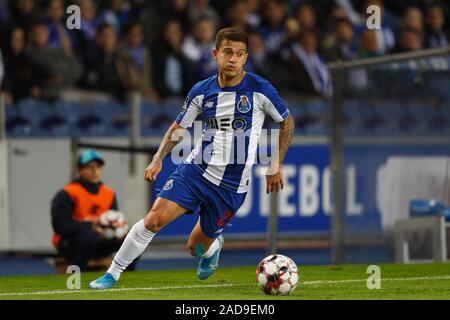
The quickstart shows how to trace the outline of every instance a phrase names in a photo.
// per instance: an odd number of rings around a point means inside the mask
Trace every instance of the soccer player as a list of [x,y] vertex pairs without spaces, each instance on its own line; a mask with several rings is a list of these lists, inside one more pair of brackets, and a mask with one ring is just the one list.
[[199,212],[199,219],[188,238],[187,247],[192,256],[200,257],[197,273],[199,279],[206,279],[214,273],[218,266],[219,255],[224,241],[221,235],[222,230],[242,205],[249,187],[252,167],[255,161],[257,146],[266,113],[280,125],[278,150],[269,167],[272,171],[266,175],[267,193],[283,189],[282,163],[294,132],[294,124],[287,108],[273,86],[266,80],[254,74],[242,70],[247,59],[248,39],[245,32],[234,28],[225,28],[218,32],[212,53],[218,67],[218,74],[197,83],[189,92],[182,110],[165,135],[158,150],[145,170],[144,179],[148,181],[155,181],[162,168],[163,159],[182,139],[184,130],[192,125],[197,116],[201,118],[205,127],[202,134],[202,138],[187,158],[168,179],[148,214],[133,226],[116,255],[111,266],[103,276],[90,283],[90,288],[103,289],[111,288],[118,281],[121,274],[132,261],[141,255],[153,238],[161,229],[185,213]]

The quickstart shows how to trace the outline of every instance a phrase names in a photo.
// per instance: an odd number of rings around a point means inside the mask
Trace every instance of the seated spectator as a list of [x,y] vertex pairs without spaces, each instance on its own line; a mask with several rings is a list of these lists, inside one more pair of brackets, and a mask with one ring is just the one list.
[[182,47],[182,51],[185,56],[196,63],[195,72],[195,81],[199,81],[215,74],[217,70],[216,63],[212,55],[212,50],[215,44],[215,38],[216,28],[213,21],[210,18],[206,17],[201,17],[194,23],[192,34],[185,37]]
[[72,55],[72,44],[70,36],[69,31],[66,26],[65,15],[65,11],[64,4],[62,0],[50,0],[47,6],[47,12],[49,35],[49,44],[56,47],[61,47],[67,55]]
[[193,84],[192,73],[193,63],[183,54],[182,49],[183,36],[180,23],[175,20],[169,20],[164,27],[160,40],[152,51],[153,55],[153,76],[154,86],[159,96],[164,97],[176,96],[181,97],[185,96]]
[[366,22],[369,16],[367,12],[367,8],[372,5],[376,5],[380,8],[381,20],[381,29],[375,29],[375,34],[377,38],[377,51],[384,54],[390,51],[395,46],[396,38],[395,40],[394,28],[388,21],[387,17],[390,16],[384,6],[384,2],[381,0],[365,0],[363,6],[362,5],[364,19],[361,24],[356,27],[357,38],[366,31],[367,27]]
[[218,27],[221,25],[221,20],[214,8],[210,5],[209,0],[191,0],[188,9],[188,13],[189,19],[191,24],[198,20],[201,17],[207,17],[214,22],[214,25]]
[[163,1],[163,7],[164,21],[167,21],[171,19],[176,20],[181,24],[183,30],[189,30],[190,25],[189,16],[189,0],[170,0],[168,1]]
[[308,4],[303,3],[297,8],[296,13],[296,18],[298,21],[300,25],[301,30],[304,31],[312,31],[316,30],[316,15],[312,6]]
[[[108,186],[101,182],[102,173],[105,162],[100,154],[93,150],[86,150],[79,155],[78,162],[78,178],[68,184],[56,194],[51,203],[51,219],[54,232],[52,243],[60,255],[79,267],[83,271],[87,270],[89,260],[107,257],[119,249],[123,240],[115,239],[106,239],[99,221],[100,216],[108,210],[118,210],[117,198],[114,191]],[[136,264],[133,264],[128,270],[133,270]]]
[[269,71],[268,67],[268,63],[267,52],[264,41],[261,35],[256,31],[249,31],[248,34],[249,43],[248,54],[248,58],[246,63],[244,66],[245,71],[253,72],[264,77],[268,75]]
[[81,25],[84,26],[80,29],[87,39],[94,41],[96,36],[96,29],[99,24],[99,21],[97,17],[97,8],[95,2],[92,0],[80,0],[80,5]]
[[118,37],[113,26],[106,23],[99,26],[97,32],[95,52],[86,63],[85,68],[86,70],[82,82],[82,86],[88,89],[94,90],[109,94],[122,101],[126,100],[128,91],[134,89],[131,74],[133,74],[135,66],[131,57],[118,46]]
[[364,23],[364,21],[363,17],[360,13],[355,10],[353,4],[351,0],[335,0],[335,5],[332,9],[330,14],[330,18],[332,19],[336,19],[345,18],[349,19],[353,26],[354,25],[358,25]]
[[279,57],[273,57],[268,55],[264,40],[260,34],[255,30],[250,30],[248,33],[249,44],[248,51],[248,58],[246,63],[244,66],[244,71],[252,72],[266,78],[270,78],[272,83],[279,88],[285,84],[286,74],[284,69],[280,64],[278,60]]
[[420,50],[422,49],[422,40],[421,33],[414,29],[405,29],[401,31],[398,41],[395,48],[393,49],[391,53],[401,53]]
[[106,23],[114,27],[115,30],[118,35],[121,35],[121,31],[123,27],[129,20],[129,8],[126,2],[122,0],[107,0],[104,9],[100,11],[99,19],[101,23]]
[[260,13],[262,1],[260,0],[246,0],[247,8],[248,11],[247,20],[248,25],[253,28],[257,28],[261,22],[261,18]]
[[[366,93],[370,88],[370,81],[368,72],[367,68],[361,67],[363,68],[358,68],[349,70],[348,75],[348,82],[346,87],[347,91],[346,92],[349,96],[358,95],[362,95]],[[358,52],[358,59],[364,59],[377,57],[383,55],[379,50],[378,42],[379,40],[377,30],[373,30],[367,29],[361,36],[359,41]]]
[[324,60],[328,62],[341,61],[345,61],[355,59],[357,56],[357,46],[354,34],[353,26],[350,21],[346,18],[341,18],[335,22],[334,27],[334,31],[331,36],[328,43],[324,44],[323,53]]
[[323,43],[332,40],[334,41],[334,37],[335,29],[337,21],[339,21],[343,19],[346,19],[350,21],[353,26],[353,24],[351,21],[348,17],[346,10],[342,7],[338,5],[334,5],[331,9],[331,10],[326,20],[323,24],[323,30],[322,30],[324,33],[323,38],[321,41],[323,47]]
[[408,29],[413,30],[419,33],[422,33],[424,28],[423,23],[423,16],[422,12],[419,8],[411,6],[407,8],[407,9],[403,15],[401,21],[401,29]]
[[10,1],[11,11],[10,21],[15,25],[20,26],[24,29],[27,34],[34,21],[41,18],[41,14],[35,0],[18,0],[14,1]]
[[144,41],[143,28],[141,24],[137,22],[134,22],[127,25],[124,29],[124,40],[122,46],[124,50],[131,58],[135,67],[130,69],[130,75],[133,86],[137,91],[141,93],[144,99],[155,102],[159,99],[152,85],[151,72],[151,57],[148,49],[143,42]]
[[226,19],[228,27],[234,27],[238,28],[242,30],[247,30],[249,27],[248,19],[249,13],[249,7],[246,0],[236,0],[231,2],[226,12]]
[[424,47],[427,48],[431,48],[444,47],[449,44],[448,37],[444,30],[445,18],[444,12],[442,7],[438,4],[433,4],[428,6],[426,10],[426,25]]
[[5,77],[3,85],[3,90],[5,93],[7,102],[12,103],[16,103],[22,99],[32,96],[39,98],[41,91],[33,74],[33,67],[25,49],[25,33],[23,27],[14,27],[10,33],[9,38],[9,43],[4,55],[5,67]]
[[53,99],[58,97],[63,90],[73,87],[76,82],[80,77],[82,73],[82,68],[78,61],[73,57],[66,54],[62,48],[52,47],[49,43],[49,31],[46,22],[37,22],[31,27],[30,36],[30,44],[26,51],[33,67],[35,77],[37,78],[38,84],[42,92],[41,97],[47,99]]
[[73,48],[76,54],[79,58],[84,66],[89,62],[88,61],[93,59],[93,57],[96,53],[95,47],[96,39],[97,28],[100,23],[97,17],[97,9],[96,5],[93,0],[80,0],[79,4],[80,8],[80,20],[82,28],[78,29],[71,30],[71,36],[73,43]]
[[[165,20],[164,9],[163,4],[167,1],[158,1],[136,0],[129,0],[130,5],[129,18],[130,21],[138,21],[142,25],[144,37],[144,43],[148,48],[152,47],[157,38],[162,25]],[[188,21],[187,14],[186,15],[186,21]]]
[[376,30],[371,30],[367,29],[362,35],[359,42],[358,55],[359,58],[362,59],[377,57],[382,55],[381,51],[379,51],[378,40],[377,34]]
[[263,11],[263,20],[257,29],[261,34],[264,40],[269,55],[276,55],[281,48],[284,40],[285,34],[285,23],[284,23],[286,12],[286,8],[282,2],[278,0],[269,0],[264,2]]
[[289,88],[299,94],[311,96],[326,96],[330,94],[331,85],[329,72],[326,66],[319,56],[317,49],[317,37],[315,33],[310,31],[306,31],[301,34],[299,39],[292,45],[289,53],[285,61],[286,65],[286,75],[289,75]]

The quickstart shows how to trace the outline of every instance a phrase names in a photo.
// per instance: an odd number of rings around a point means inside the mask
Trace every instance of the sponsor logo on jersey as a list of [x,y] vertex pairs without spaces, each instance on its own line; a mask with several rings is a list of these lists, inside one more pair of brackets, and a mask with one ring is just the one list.
[[208,101],[205,103],[205,107],[209,108],[213,107],[214,103],[213,101]]
[[247,96],[243,95],[240,96],[240,101],[238,102],[237,107],[238,111],[242,113],[246,113],[251,109],[251,105]]
[[228,117],[224,117],[226,118],[208,118],[204,120],[204,124],[205,123],[207,128],[210,129],[220,130],[224,131],[232,129],[238,131],[245,131],[247,124],[246,120],[245,119],[241,117],[237,117],[232,120]]

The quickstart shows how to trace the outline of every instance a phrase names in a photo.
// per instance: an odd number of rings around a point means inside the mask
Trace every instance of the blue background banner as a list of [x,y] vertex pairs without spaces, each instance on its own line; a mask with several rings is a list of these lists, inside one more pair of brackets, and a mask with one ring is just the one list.
[[[318,234],[327,234],[330,229],[330,216],[332,199],[331,190],[332,181],[329,166],[329,149],[327,145],[293,145],[286,156],[283,172],[285,180],[285,187],[279,198],[279,220],[278,224],[280,233]],[[376,203],[377,172],[387,161],[390,156],[448,156],[448,145],[375,145],[359,144],[357,145],[347,145],[344,152],[346,171],[346,230],[352,232],[379,232],[381,228],[380,213]],[[265,180],[263,167],[259,165],[254,165],[252,183],[246,201],[238,213],[224,231],[227,234],[265,234],[267,229],[267,218],[270,208],[270,196],[265,194]],[[188,235],[198,219],[198,215],[185,215],[176,220],[160,232],[160,236],[175,236]],[[168,177],[176,168],[169,157],[165,158],[162,170],[154,186],[153,197],[157,196],[155,190],[161,189]]]

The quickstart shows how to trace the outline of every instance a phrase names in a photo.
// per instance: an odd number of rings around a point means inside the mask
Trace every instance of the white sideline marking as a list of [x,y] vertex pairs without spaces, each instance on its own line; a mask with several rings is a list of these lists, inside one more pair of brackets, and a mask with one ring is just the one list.
[[[111,292],[134,291],[154,291],[159,290],[182,289],[207,288],[216,288],[238,286],[248,286],[254,284],[219,284],[217,285],[202,285],[180,286],[154,287],[117,288],[101,290],[96,289],[84,290],[62,290],[46,291],[26,292],[22,292],[0,293],[0,296],[13,296],[36,295],[70,294],[73,293],[100,293]],[[410,281],[433,280],[450,280],[450,275],[448,276],[422,277],[394,278],[381,278],[381,281]],[[368,280],[366,279],[355,279],[333,280],[304,281],[299,283],[301,285],[330,284],[356,282],[365,282]]]
[[34,295],[44,295],[59,294],[82,293],[88,293],[111,292],[134,291],[153,291],[158,290],[181,289],[206,288],[216,288],[225,287],[238,286],[249,285],[247,284],[223,284],[221,285],[203,285],[181,286],[154,287],[146,287],[138,288],[140,287],[130,288],[120,288],[106,289],[102,290],[100,289],[78,290],[61,290],[47,291],[25,292],[0,293],[0,296],[11,296]]
[[[397,278],[382,278],[379,280],[384,281],[410,281],[431,280],[450,280],[450,274],[449,276],[445,276],[425,277],[419,277]],[[312,285],[317,284],[328,284],[341,283],[356,282],[360,282],[362,281],[366,283],[367,279],[345,279],[343,280],[328,280],[310,281],[306,281],[299,283],[302,284]]]

